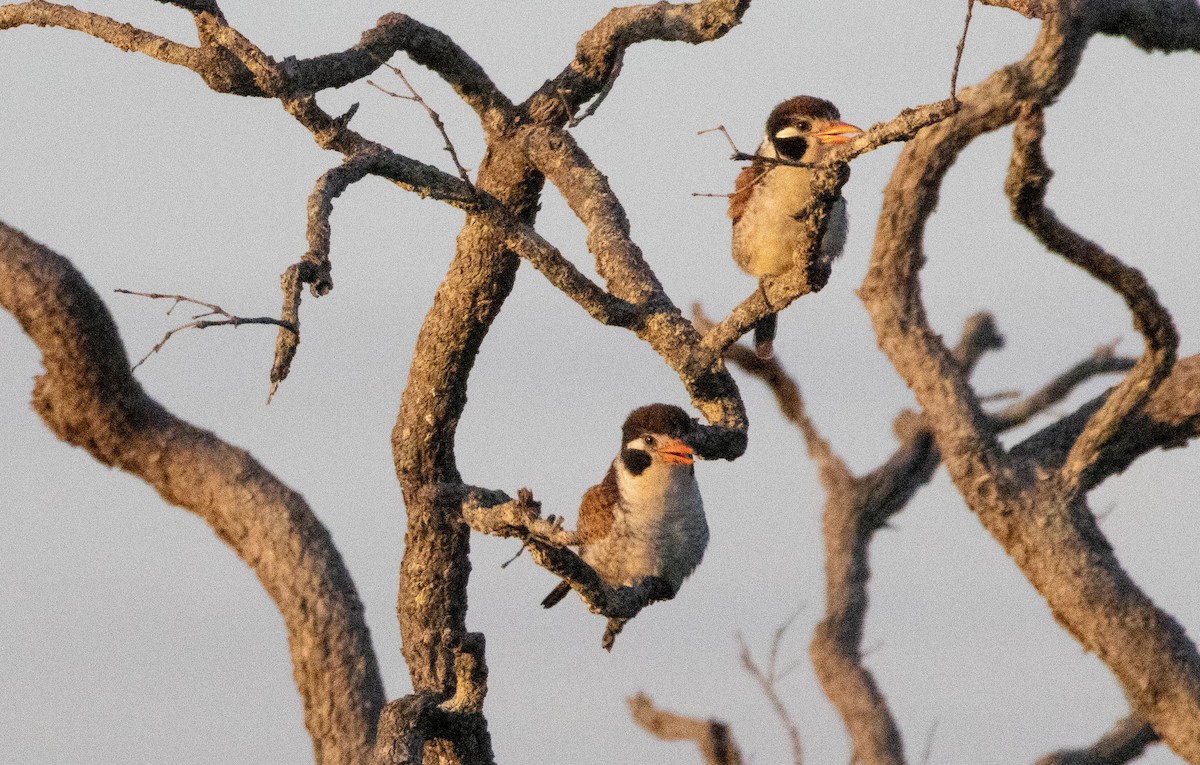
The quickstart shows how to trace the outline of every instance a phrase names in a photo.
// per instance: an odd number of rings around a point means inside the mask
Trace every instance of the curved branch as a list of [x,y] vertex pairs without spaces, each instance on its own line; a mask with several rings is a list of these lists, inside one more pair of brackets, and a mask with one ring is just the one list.
[[138,52],[164,62],[196,70],[201,67],[206,57],[201,49],[180,44],[155,34],[99,14],[79,10],[71,6],[55,4],[42,0],[31,1],[0,6],[0,30],[26,25],[42,27],[53,27],[82,32],[112,45],[125,52]]
[[14,315],[41,351],[45,373],[36,380],[32,404],[48,427],[64,441],[87,449],[97,460],[136,475],[158,491],[164,499],[199,515],[254,571],[284,618],[295,676],[318,763],[353,765],[362,762],[375,738],[376,719],[384,701],[383,688],[360,601],[351,578],[328,533],[300,495],[281,483],[249,454],[173,416],[143,391],[130,374],[128,359],[114,323],[102,301],[67,260],[0,223],[0,304]]
[[738,388],[719,357],[701,347],[701,339],[694,326],[686,320],[667,295],[632,237],[625,211],[603,175],[569,133],[562,129],[534,126],[520,130],[516,139],[531,164],[554,184],[588,232],[587,244],[595,259],[596,268],[613,296],[636,306],[641,313],[640,321],[631,327],[679,375],[695,405],[712,425],[701,428],[692,444],[705,459],[735,459],[745,452],[747,421]]
[[289,60],[284,62],[290,77],[292,90],[297,93],[314,93],[327,88],[340,88],[370,75],[398,52],[403,51],[416,63],[437,73],[478,114],[486,129],[494,129],[509,119],[513,108],[511,102],[502,94],[479,64],[447,35],[402,13],[388,13],[378,19],[375,26],[363,33],[359,42],[346,51],[300,60]]
[[931,420],[947,465],[970,506],[977,492],[1013,492],[1005,484],[1004,456],[988,418],[968,384],[964,371],[929,324],[921,298],[919,273],[924,261],[922,246],[925,225],[936,206],[942,179],[963,149],[976,137],[1015,120],[1022,98],[1031,97],[1050,102],[1066,86],[1074,72],[1086,43],[1086,29],[1070,12],[1051,14],[1030,53],[1019,63],[997,71],[978,86],[963,89],[959,96],[960,110],[946,120],[927,129],[906,145],[884,193],[884,214],[879,217],[871,265],[859,293],[870,315],[880,346],[913,391],[926,416]]
[[[1133,413],[1120,441],[1115,443],[1084,473],[1081,489],[1086,491],[1100,484],[1104,479],[1122,472],[1137,459],[1149,451],[1185,446],[1189,440],[1200,437],[1200,354],[1178,360],[1167,380],[1162,383],[1140,411]],[[1013,458],[1052,470],[1059,468],[1086,425],[1110,396],[1107,392],[1090,401],[1068,416],[1034,434],[1012,450]]]
[[691,741],[695,743],[707,765],[741,765],[742,757],[727,724],[715,720],[701,720],[687,717],[656,708],[650,698],[641,693],[627,699],[630,714],[635,723],[655,737],[665,741]]
[[370,75],[398,51],[405,51],[412,60],[440,75],[479,116],[486,130],[498,130],[512,118],[513,108],[480,66],[445,34],[398,12],[384,15],[348,50],[301,60],[289,56],[280,63],[227,23],[216,2],[169,2],[194,14],[201,45],[195,49],[101,15],[40,0],[0,6],[0,30],[23,25],[50,26],[83,32],[126,51],[136,51],[165,62],[186,67],[198,73],[214,91],[256,97],[292,99],[327,89],[342,87]]
[[1042,109],[1032,104],[1025,104],[1014,130],[1014,146],[1006,186],[1014,217],[1025,226],[1051,251],[1063,257],[1118,293],[1132,312],[1135,327],[1144,338],[1145,352],[1122,383],[1115,388],[1079,436],[1063,464],[1064,477],[1070,484],[1078,484],[1082,475],[1113,442],[1121,438],[1130,413],[1141,407],[1170,372],[1176,357],[1178,336],[1171,318],[1142,274],[1067,227],[1045,205],[1045,194],[1052,173],[1046,164],[1040,147],[1045,130]]
[[687,42],[697,44],[718,39],[739,23],[751,0],[701,0],[693,3],[672,3],[664,2],[613,9],[578,41],[574,58],[558,76],[548,81],[526,101],[526,111],[537,123],[549,126],[561,126],[569,122],[582,105],[612,86],[612,80],[617,76],[625,51],[632,45],[651,40]]
[[1143,754],[1147,746],[1160,740],[1153,728],[1133,715],[1119,721],[1093,745],[1084,749],[1059,751],[1038,759],[1034,765],[1120,765],[1135,760]]
[[[817,463],[826,498],[822,513],[826,579],[825,618],[816,626],[809,650],[813,666],[824,691],[841,715],[852,742],[856,760],[868,765],[902,765],[904,759],[901,735],[880,688],[861,658],[861,645],[868,601],[869,549],[874,533],[905,507],[917,490],[930,480],[942,457],[923,417],[903,412],[894,425],[901,445],[885,463],[862,477],[853,475],[807,416],[797,385],[775,359],[764,361],[742,343],[727,348],[727,358],[770,385],[786,418],[797,425],[805,439],[810,455]],[[995,421],[998,430],[1017,425],[1061,400],[1077,385],[1098,374],[1129,367],[1132,361],[1097,352],[1028,398],[1006,409]],[[969,317],[952,355],[968,374],[985,352],[1002,347],[1003,342],[989,313]],[[702,314],[697,323],[703,328]]]
[[318,179],[307,200],[307,220],[306,235],[308,249],[301,259],[301,264],[308,264],[302,280],[310,285],[311,292],[316,298],[325,295],[333,288],[330,259],[331,235],[330,217],[333,210],[333,200],[339,196],[351,185],[366,177],[374,169],[376,157],[368,153],[349,155],[342,164],[327,171]]

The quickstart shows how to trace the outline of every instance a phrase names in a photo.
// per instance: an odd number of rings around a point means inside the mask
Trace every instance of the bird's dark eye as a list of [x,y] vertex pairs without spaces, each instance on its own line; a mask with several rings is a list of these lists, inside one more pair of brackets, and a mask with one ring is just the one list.
[[645,445],[649,448],[653,448],[656,442],[654,437],[648,434],[643,436],[643,440]]
[[788,137],[786,138],[776,138],[774,144],[777,152],[780,158],[791,161],[800,161],[806,151],[807,145],[807,140],[800,137]]
[[806,120],[801,120],[795,123],[796,129],[802,132],[809,132],[811,127],[811,123]]

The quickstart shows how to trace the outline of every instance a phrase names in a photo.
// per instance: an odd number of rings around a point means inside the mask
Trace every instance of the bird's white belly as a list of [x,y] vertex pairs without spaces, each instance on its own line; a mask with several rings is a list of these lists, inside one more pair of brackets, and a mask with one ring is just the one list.
[[697,484],[690,479],[686,481],[673,481],[645,493],[646,497],[627,489],[624,493],[621,509],[616,513],[613,529],[603,542],[591,544],[581,551],[581,557],[611,584],[629,585],[650,576],[663,577],[676,591],[682,582],[699,565],[708,542],[708,529]]
[[[801,169],[780,167],[770,172],[761,183],[734,229],[733,244],[735,261],[748,273],[758,277],[783,274],[795,265],[795,250],[802,236],[804,223],[795,216],[804,211],[811,199],[809,173]],[[825,258],[837,258],[844,246],[848,228],[845,200],[839,197],[832,206],[820,255]]]

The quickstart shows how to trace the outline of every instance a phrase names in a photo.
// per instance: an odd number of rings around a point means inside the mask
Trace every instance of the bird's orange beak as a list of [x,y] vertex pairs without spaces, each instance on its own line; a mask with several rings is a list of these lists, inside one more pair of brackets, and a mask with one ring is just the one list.
[[671,439],[667,441],[657,450],[664,462],[675,464],[688,465],[692,465],[694,452],[692,448],[678,439]]
[[835,122],[820,132],[816,134],[818,141],[824,144],[841,144],[849,142],[861,135],[864,131],[853,125],[842,122]]

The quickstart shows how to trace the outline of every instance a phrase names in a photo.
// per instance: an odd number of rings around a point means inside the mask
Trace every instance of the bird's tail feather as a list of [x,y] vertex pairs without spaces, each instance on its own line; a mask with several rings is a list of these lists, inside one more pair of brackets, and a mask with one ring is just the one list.
[[762,359],[771,359],[773,355],[773,341],[776,335],[777,323],[777,314],[771,313],[761,318],[754,326],[754,338],[756,355]]
[[543,600],[541,604],[543,608],[550,608],[558,604],[571,590],[570,585],[564,580],[559,583]]
[[628,619],[610,618],[607,623],[606,629],[602,637],[601,647],[606,651],[611,652],[616,638],[622,631]]

